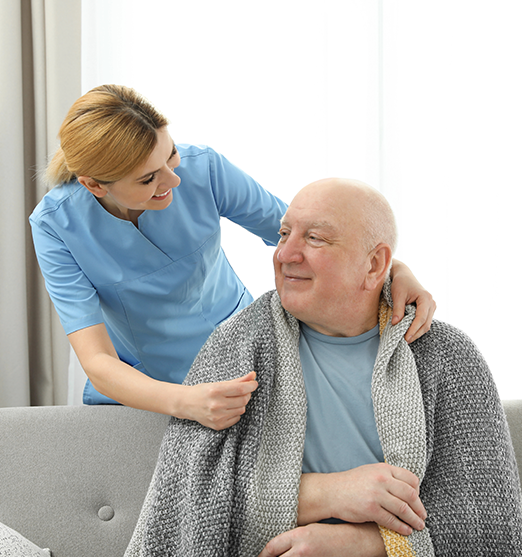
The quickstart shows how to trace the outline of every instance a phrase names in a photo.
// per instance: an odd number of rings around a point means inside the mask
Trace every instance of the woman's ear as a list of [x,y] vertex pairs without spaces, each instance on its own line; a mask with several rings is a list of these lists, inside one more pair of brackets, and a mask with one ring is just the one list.
[[77,179],[79,183],[80,183],[90,191],[94,195],[99,198],[104,197],[108,191],[105,185],[103,185],[94,180],[93,178],[85,176],[79,176]]
[[365,289],[371,291],[377,288],[380,290],[391,266],[392,258],[392,251],[390,246],[384,242],[376,246],[370,253],[368,257],[369,269],[365,278]]

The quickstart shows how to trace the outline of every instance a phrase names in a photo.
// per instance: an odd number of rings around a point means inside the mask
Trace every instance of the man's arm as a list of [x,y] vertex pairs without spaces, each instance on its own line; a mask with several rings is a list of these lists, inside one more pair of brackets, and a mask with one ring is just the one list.
[[333,517],[352,523],[374,522],[404,535],[412,534],[412,529],[423,530],[426,512],[419,496],[419,480],[415,475],[407,470],[381,463],[357,467],[345,472],[326,474],[303,474],[300,487],[298,513],[298,525],[305,525]]
[[315,524],[297,528],[284,533],[276,537],[268,543],[258,557],[274,557],[282,555],[286,557],[309,555],[316,557],[383,557],[387,556],[384,544],[376,524]]
[[421,487],[421,498],[429,514],[426,521],[437,557],[441,556],[489,554],[513,557],[522,555],[522,514],[521,493],[516,461],[502,405],[489,369],[480,352],[466,335],[452,326],[435,321],[430,332],[410,346],[414,354],[421,383],[426,416],[428,459],[426,471]]

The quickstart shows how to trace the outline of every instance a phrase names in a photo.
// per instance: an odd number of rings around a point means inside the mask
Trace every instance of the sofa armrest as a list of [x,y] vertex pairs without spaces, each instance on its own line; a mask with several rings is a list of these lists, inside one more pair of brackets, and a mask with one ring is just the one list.
[[522,476],[522,400],[503,400],[503,405],[508,423],[517,461],[520,479]]

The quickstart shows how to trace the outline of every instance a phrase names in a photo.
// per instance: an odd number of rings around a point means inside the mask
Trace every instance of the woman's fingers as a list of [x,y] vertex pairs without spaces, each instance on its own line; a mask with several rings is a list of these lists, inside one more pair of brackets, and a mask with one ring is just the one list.
[[427,291],[425,295],[419,296],[416,301],[417,306],[416,315],[414,320],[406,333],[405,337],[407,342],[410,343],[419,338],[429,330],[431,326],[434,313],[436,309],[436,304],[431,295]]
[[211,384],[215,390],[216,395],[227,397],[232,397],[241,396],[252,392],[257,388],[258,384],[255,378],[257,374],[253,371],[246,375],[235,379],[226,381],[213,383]]
[[258,384],[255,380],[256,372],[252,372],[242,377],[228,381],[195,385],[190,388],[191,398],[186,405],[190,407],[189,414],[190,418],[212,429],[221,430],[237,423],[246,410],[246,406],[251,398],[251,393],[257,388]]

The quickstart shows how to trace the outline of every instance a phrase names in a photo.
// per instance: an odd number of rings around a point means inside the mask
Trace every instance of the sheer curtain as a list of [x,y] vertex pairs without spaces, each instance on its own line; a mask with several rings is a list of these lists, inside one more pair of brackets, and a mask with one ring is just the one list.
[[80,93],[80,62],[81,0],[1,0],[0,5],[0,39],[2,55],[0,59],[0,143],[1,190],[4,204],[0,226],[0,380],[0,406],[50,405],[67,403],[67,385],[69,345],[45,290],[36,262],[27,218],[46,191],[36,169],[44,167],[48,156],[56,147],[56,134],[69,106]]
[[[481,349],[493,370],[502,398],[522,398],[522,365],[516,354],[516,310],[520,230],[516,213],[521,201],[520,179],[515,166],[520,156],[522,120],[520,67],[522,6],[517,2],[502,0],[494,4],[467,1],[428,3],[406,0],[389,3],[376,0],[325,1],[269,0],[259,4],[235,0],[189,2],[152,0],[144,7],[138,0],[83,0],[82,91],[107,82],[128,84],[143,93],[171,119],[171,134],[176,141],[209,144],[252,175],[267,188],[288,202],[302,186],[316,179],[334,175],[358,178],[382,190],[395,208],[400,230],[399,258],[405,261],[438,301],[437,318],[448,321],[465,330]],[[273,287],[270,249],[233,224],[224,223],[224,246],[229,260],[255,296]]]

